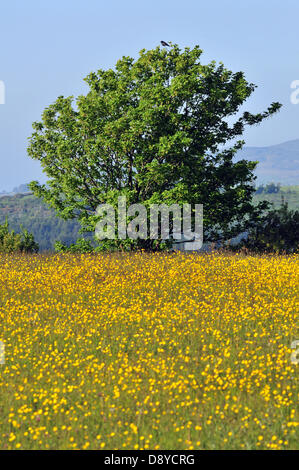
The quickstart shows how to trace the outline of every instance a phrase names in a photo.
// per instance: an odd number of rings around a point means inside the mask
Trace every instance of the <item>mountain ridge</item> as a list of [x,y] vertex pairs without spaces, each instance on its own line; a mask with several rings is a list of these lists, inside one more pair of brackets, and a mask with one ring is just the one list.
[[270,182],[272,182],[290,185],[297,184],[299,183],[299,139],[294,139],[282,143],[269,146],[257,147],[259,146],[246,146],[237,153],[236,160],[246,159],[246,160],[259,162],[254,172],[257,177],[256,184],[263,184]]

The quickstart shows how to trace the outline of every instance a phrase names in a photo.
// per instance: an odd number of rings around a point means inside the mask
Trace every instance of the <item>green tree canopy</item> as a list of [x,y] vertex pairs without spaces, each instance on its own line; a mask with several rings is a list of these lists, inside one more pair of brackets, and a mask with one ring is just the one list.
[[[141,50],[138,60],[125,56],[117,62],[114,69],[102,70],[89,74],[85,79],[89,87],[88,93],[77,98],[61,96],[43,112],[41,122],[33,123],[34,132],[31,137],[28,152],[33,159],[39,160],[48,178],[47,186],[34,181],[30,185],[31,190],[56,209],[57,213],[64,218],[78,218],[85,230],[93,230],[96,221],[95,210],[100,203],[115,203],[119,195],[126,195],[128,204],[140,202],[148,205],[152,203],[199,203],[204,205],[204,240],[218,239],[231,237],[245,229],[246,221],[264,207],[263,202],[255,209],[250,201],[255,190],[253,171],[257,163],[242,160],[234,163],[233,157],[245,142],[239,139],[246,125],[256,125],[277,111],[281,105],[273,102],[264,113],[254,114],[246,111],[234,118],[243,103],[254,91],[255,85],[247,82],[242,71],[234,73],[214,61],[206,65],[201,63],[202,50],[198,46],[181,50],[178,45],[172,45],[168,50],[158,47],[152,50]],[[225,146],[231,140],[231,147]]]

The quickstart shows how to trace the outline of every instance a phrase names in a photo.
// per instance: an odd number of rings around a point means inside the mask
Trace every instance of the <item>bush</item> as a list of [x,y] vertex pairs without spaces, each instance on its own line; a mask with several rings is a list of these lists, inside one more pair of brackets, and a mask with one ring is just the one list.
[[30,253],[38,252],[39,246],[34,240],[33,235],[26,230],[21,227],[21,233],[17,233],[13,230],[9,232],[9,225],[7,219],[4,224],[0,225],[0,252],[5,253],[23,252]]
[[90,241],[83,238],[78,238],[80,239],[77,239],[76,243],[69,246],[66,245],[59,241],[56,241],[54,245],[55,251],[61,253],[65,252],[72,253],[90,253],[95,251],[95,249],[92,245]]
[[288,203],[282,203],[280,208],[271,210],[257,221],[255,223],[248,233],[247,239],[242,241],[236,248],[244,247],[254,252],[273,252],[279,254],[285,253],[290,254],[298,252],[299,246],[299,211],[288,210]]

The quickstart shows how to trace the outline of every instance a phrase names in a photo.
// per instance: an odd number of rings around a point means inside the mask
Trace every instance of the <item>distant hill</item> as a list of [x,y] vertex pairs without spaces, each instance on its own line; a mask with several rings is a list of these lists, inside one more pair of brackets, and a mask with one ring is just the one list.
[[267,183],[271,181],[286,185],[294,185],[299,184],[299,139],[294,140],[271,146],[265,147],[245,147],[237,153],[237,160],[244,159],[252,161],[259,161],[255,173],[257,177],[257,184]]
[[30,193],[26,194],[11,194],[7,195],[1,195],[0,200],[0,224],[4,223],[6,218],[9,223],[10,229],[14,229],[16,232],[20,232],[20,226],[34,234],[34,238],[39,244],[41,251],[48,250],[53,250],[54,242],[58,240],[68,244],[74,243],[78,238],[83,236],[78,233],[80,226],[78,222],[74,220],[66,221],[56,216],[55,212],[39,199]]

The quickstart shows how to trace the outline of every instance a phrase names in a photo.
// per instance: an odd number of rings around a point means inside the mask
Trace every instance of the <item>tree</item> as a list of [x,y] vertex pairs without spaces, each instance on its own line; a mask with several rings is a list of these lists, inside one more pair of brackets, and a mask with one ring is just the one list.
[[[231,237],[246,229],[246,224],[253,214],[259,214],[267,205],[262,203],[255,209],[250,202],[255,190],[253,171],[257,163],[244,160],[233,162],[233,158],[237,151],[242,148],[244,141],[235,139],[242,135],[245,126],[259,123],[279,110],[280,103],[272,103],[264,113],[252,114],[246,111],[231,123],[232,118],[255,89],[255,85],[247,82],[242,71],[234,73],[214,61],[204,66],[200,61],[202,50],[198,47],[181,49],[175,44],[168,49],[141,50],[138,60],[126,56],[117,62],[114,69],[104,70],[89,74],[85,79],[89,87],[88,94],[77,98],[61,96],[43,111],[41,122],[33,123],[33,131],[28,149],[29,156],[39,161],[48,178],[47,186],[34,181],[30,183],[30,189],[54,208],[62,218],[78,218],[84,231],[93,231],[96,221],[95,211],[99,204],[108,203],[116,206],[117,196],[126,195],[128,205],[139,202],[145,204],[200,203],[204,205],[204,240],[224,239]],[[230,148],[223,148],[231,140],[235,142]]]
[[265,189],[264,185],[259,185],[256,190],[256,194],[261,194],[263,193]]
[[268,184],[267,184],[264,191],[266,194],[270,194],[279,193],[280,189],[280,183],[276,184],[273,182]]

